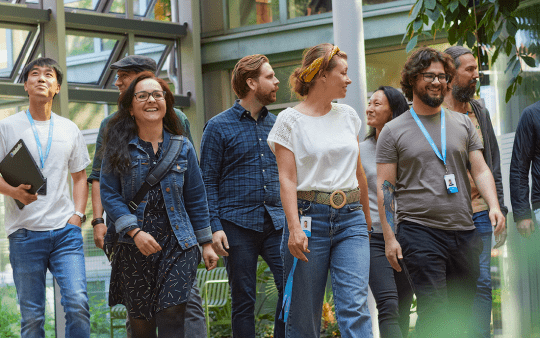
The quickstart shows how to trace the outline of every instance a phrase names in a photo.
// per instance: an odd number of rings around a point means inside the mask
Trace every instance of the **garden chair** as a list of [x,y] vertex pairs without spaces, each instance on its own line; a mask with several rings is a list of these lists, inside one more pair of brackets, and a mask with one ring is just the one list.
[[[126,319],[127,311],[124,305],[119,304],[112,307],[110,307],[110,312],[111,338],[114,338],[114,329],[123,328],[125,327],[126,323]],[[119,324],[115,324],[114,321],[117,320],[121,320],[123,321]]]
[[[202,304],[205,310],[207,333],[208,337],[210,337],[210,325],[231,325],[230,306],[228,303],[230,298],[228,278],[226,270],[224,267],[218,267],[210,271],[206,271],[204,268],[198,269],[197,276],[202,300]],[[220,308],[222,307],[226,307],[227,316],[224,319],[209,321],[209,308]]]

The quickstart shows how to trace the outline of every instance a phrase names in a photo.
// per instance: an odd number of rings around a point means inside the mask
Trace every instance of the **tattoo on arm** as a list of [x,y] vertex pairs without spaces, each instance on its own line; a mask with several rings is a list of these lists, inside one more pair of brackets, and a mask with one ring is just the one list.
[[391,227],[392,231],[395,231],[394,220],[395,207],[394,198],[394,194],[395,188],[389,181],[385,180],[381,187],[383,192],[384,199],[383,204],[385,208],[385,215],[388,223]]

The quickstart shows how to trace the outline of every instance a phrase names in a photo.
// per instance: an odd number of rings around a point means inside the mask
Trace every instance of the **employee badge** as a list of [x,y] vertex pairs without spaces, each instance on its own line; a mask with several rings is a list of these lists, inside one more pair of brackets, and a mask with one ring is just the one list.
[[311,223],[312,219],[311,217],[303,216],[302,216],[300,220],[301,227],[307,237],[311,237]]
[[457,193],[458,191],[458,190],[454,174],[449,174],[444,176],[444,179],[446,186],[448,194]]

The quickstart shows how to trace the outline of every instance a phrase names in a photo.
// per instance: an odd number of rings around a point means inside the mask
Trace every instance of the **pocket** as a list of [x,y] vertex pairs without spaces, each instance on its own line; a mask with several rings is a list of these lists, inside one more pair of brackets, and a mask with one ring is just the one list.
[[353,212],[358,210],[362,210],[362,204],[359,203],[361,202],[352,202],[354,203],[347,204],[346,206],[348,210],[348,211]]
[[184,173],[186,172],[187,168],[187,160],[179,160],[181,161],[177,161],[172,165],[170,173],[173,184],[178,188],[182,187],[184,183]]
[[75,228],[79,230],[77,231],[80,231],[81,233],[82,229],[82,228],[74,224],[72,224],[68,222],[66,223],[66,227],[70,226]]
[[27,229],[22,228],[24,229],[19,229],[8,236],[8,239],[11,241],[22,241],[26,239],[28,237],[27,230]]

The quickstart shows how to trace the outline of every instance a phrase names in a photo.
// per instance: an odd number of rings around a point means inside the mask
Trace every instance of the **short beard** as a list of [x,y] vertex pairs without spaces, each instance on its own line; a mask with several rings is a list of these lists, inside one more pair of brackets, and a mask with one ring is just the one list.
[[452,88],[452,96],[458,101],[463,103],[468,102],[472,100],[476,91],[476,86],[474,87],[469,86],[476,82],[475,80],[471,80],[468,86],[462,87],[457,85],[453,85]]
[[256,92],[255,94],[255,98],[264,106],[266,106],[276,101],[277,100],[273,98],[272,92],[266,93]]
[[427,94],[427,92],[422,95],[419,96],[420,100],[427,105],[434,108],[441,106],[441,105],[444,101],[444,95],[441,95],[436,97],[432,97]]

